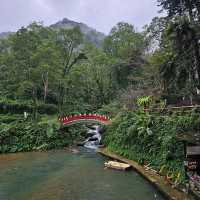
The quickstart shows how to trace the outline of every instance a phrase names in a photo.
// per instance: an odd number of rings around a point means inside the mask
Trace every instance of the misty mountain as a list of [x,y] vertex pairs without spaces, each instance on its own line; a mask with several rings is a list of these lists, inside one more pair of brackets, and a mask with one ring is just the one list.
[[9,36],[9,35],[13,33],[11,32],[4,32],[0,33],[0,38],[5,38]]
[[[70,29],[76,27],[76,26],[80,27],[81,32],[84,34],[86,41],[90,42],[94,44],[98,47],[100,47],[101,46],[103,41],[106,35],[100,32],[99,32],[83,23],[76,22],[68,19],[66,18],[65,18],[62,20],[57,22],[57,23],[50,25],[51,28],[59,29],[62,28]],[[13,32],[4,32],[0,33],[0,38],[5,38],[9,36]]]
[[79,23],[74,21],[72,21],[66,18],[65,17],[62,21],[58,21],[58,22],[50,26],[50,27],[58,29],[60,28],[64,28],[69,29],[73,28],[77,26],[80,27],[81,32],[85,35],[85,37],[86,41],[90,42],[94,44],[98,47],[100,47],[101,46],[103,41],[106,35],[100,32],[99,32],[83,23]]

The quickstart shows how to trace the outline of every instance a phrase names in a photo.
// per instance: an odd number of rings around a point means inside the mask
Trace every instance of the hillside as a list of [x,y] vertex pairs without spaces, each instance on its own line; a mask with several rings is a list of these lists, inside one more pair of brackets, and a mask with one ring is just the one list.
[[0,33],[0,38],[5,38],[9,36],[9,35],[13,33],[11,32],[4,32]]
[[[79,26],[82,32],[85,36],[86,41],[90,42],[94,44],[98,47],[100,47],[101,46],[103,41],[105,37],[105,34],[101,33],[90,27],[85,24],[73,21],[66,18],[62,19],[64,20],[59,21],[54,24],[50,25],[50,27],[57,29],[63,28],[67,28],[68,29],[73,28],[77,26]],[[7,31],[9,32],[4,32],[0,33],[0,38],[5,38],[9,36],[12,32],[11,32]]]
[[100,47],[102,43],[103,39],[104,41],[105,35],[103,33],[99,32],[94,29],[90,27],[85,24],[69,20],[70,19],[64,18],[63,20],[59,21],[56,23],[50,26],[50,27],[58,29],[61,28],[66,28],[68,29],[73,28],[77,26],[79,26],[82,32],[85,36],[86,40],[93,43],[94,44],[98,47]]

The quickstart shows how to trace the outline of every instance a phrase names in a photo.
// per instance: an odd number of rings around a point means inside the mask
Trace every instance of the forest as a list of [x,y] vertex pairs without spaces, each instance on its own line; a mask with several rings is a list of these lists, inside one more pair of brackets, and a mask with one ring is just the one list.
[[[139,32],[134,25],[124,22],[120,22],[114,26],[99,46],[89,41],[78,26],[70,29],[47,27],[41,23],[35,22],[0,40],[0,152],[2,153],[62,148],[72,144],[84,136],[84,127],[77,125],[61,131],[57,116],[90,113],[96,113],[108,115],[113,119],[112,124],[108,127],[104,141],[109,149],[141,163],[148,162],[153,168],[171,173],[174,181],[184,182],[183,153],[183,144],[177,139],[177,135],[188,132],[199,132],[200,128],[199,122],[200,120],[198,108],[186,110],[171,111],[170,107],[198,105],[200,100],[200,0],[158,0],[161,14],[155,18]],[[24,117],[24,112],[28,113],[28,117]],[[143,111],[148,108],[148,112]]]

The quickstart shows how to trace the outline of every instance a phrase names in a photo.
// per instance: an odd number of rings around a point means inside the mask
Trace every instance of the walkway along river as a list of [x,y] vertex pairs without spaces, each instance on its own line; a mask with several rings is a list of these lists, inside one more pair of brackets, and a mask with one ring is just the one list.
[[81,148],[79,152],[58,151],[25,153],[0,155],[0,200],[79,200],[165,200],[150,184],[134,171],[125,172],[110,170],[105,170],[104,167],[105,158],[97,154],[92,150]]

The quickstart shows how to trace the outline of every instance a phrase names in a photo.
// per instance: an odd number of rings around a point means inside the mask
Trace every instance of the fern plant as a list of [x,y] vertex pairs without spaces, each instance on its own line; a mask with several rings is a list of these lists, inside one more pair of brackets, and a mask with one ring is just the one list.
[[153,101],[153,100],[152,96],[145,96],[141,97],[137,99],[137,103],[139,107],[143,107],[145,109],[149,108],[149,107]]

